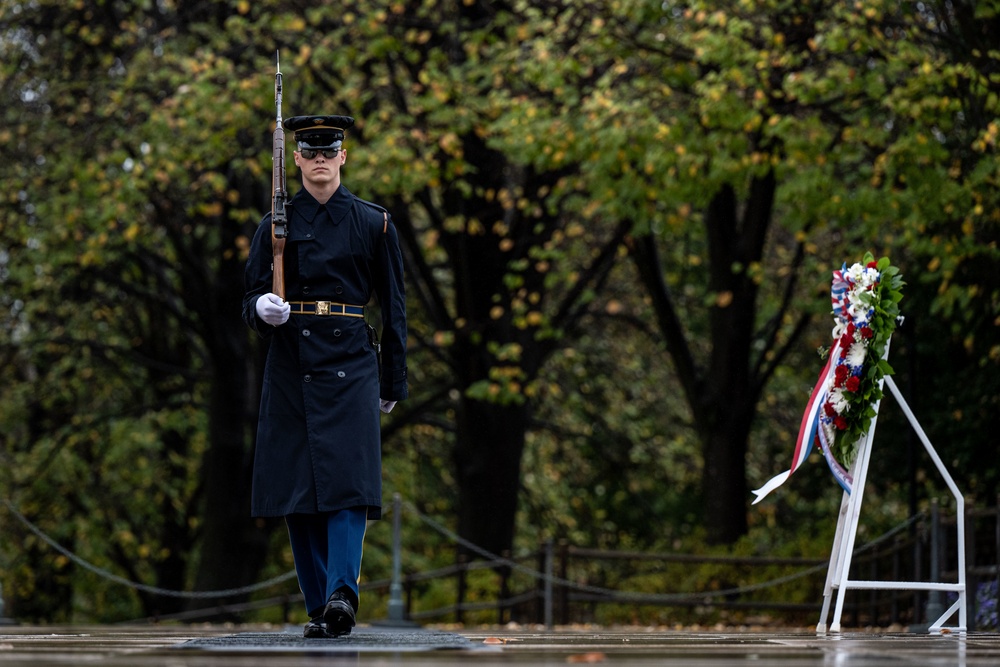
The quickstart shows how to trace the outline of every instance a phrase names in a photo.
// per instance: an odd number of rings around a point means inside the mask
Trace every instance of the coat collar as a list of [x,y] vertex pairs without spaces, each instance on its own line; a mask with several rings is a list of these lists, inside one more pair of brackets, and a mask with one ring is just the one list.
[[296,214],[312,224],[321,210],[325,208],[332,223],[337,225],[347,215],[354,203],[354,196],[343,183],[342,183],[338,189],[325,204],[321,204],[303,187],[287,204]]

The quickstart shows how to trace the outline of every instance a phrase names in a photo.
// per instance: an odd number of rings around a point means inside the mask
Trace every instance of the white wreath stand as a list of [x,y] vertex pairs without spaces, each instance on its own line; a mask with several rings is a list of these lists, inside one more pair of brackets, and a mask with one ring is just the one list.
[[[838,592],[833,618],[829,632],[841,633],[841,617],[847,589],[866,590],[917,590],[958,592],[958,600],[937,619],[929,624],[928,632],[939,635],[942,631],[964,633],[967,629],[964,498],[892,379],[886,375],[882,381],[896,398],[913,428],[947,484],[956,501],[957,553],[958,583],[852,580],[848,578],[870,458],[873,439],[880,401],[875,404],[875,412],[868,433],[859,440],[861,444],[855,461],[851,468],[853,480],[853,494],[844,493],[824,591],[824,598],[819,622],[816,628],[817,634],[827,634],[826,622],[833,590]],[[942,624],[958,611],[958,625],[945,628]]]

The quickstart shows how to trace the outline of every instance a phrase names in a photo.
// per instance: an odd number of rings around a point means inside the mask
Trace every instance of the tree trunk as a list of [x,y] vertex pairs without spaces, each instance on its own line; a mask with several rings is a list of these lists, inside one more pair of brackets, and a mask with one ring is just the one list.
[[[527,407],[523,405],[501,405],[464,398],[457,421],[457,437],[454,455],[458,489],[458,531],[461,536],[487,551],[498,555],[512,548],[520,478],[520,465],[524,446],[527,421]],[[482,555],[462,548],[459,553],[468,553],[470,557],[478,557]]]
[[734,188],[724,184],[712,198],[704,216],[709,258],[709,295],[712,299],[709,315],[710,353],[706,364],[697,363],[668,288],[654,237],[647,235],[632,239],[630,246],[641,279],[648,290],[667,349],[673,359],[701,441],[704,460],[702,477],[704,520],[710,544],[731,544],[747,532],[747,510],[746,455],[750,430],[766,373],[755,373],[753,348],[758,287],[745,268],[760,261],[771,219],[776,183],[772,173],[753,179],[742,216]]
[[713,544],[732,544],[748,531],[747,514],[746,452],[749,433],[749,421],[740,414],[745,412],[744,406],[733,406],[718,412],[719,419],[701,435],[704,464],[702,483],[704,498],[704,517],[708,543]]
[[[223,358],[216,356],[214,366],[215,372],[209,406],[209,446],[204,456],[202,472],[203,515],[201,553],[195,586],[195,591],[208,591],[241,587],[255,583],[266,558],[270,523],[254,521],[250,515],[250,501],[253,449],[248,432],[247,415],[256,413],[256,409],[248,410],[247,398],[257,393],[248,390],[247,371],[247,356],[241,357],[231,352]],[[247,594],[221,600],[214,599],[212,603],[244,601]],[[205,606],[196,602],[191,607]]]
[[[240,312],[243,293],[243,263],[235,254],[223,260],[215,281],[204,289],[207,298],[189,297],[194,303],[193,310],[204,313],[202,320],[206,325],[203,334],[210,358],[212,376],[209,403],[209,444],[203,460],[201,487],[203,505],[200,558],[195,587],[197,591],[237,588],[254,584],[268,556],[269,534],[279,522],[252,519],[250,511],[255,430],[259,408],[262,365]],[[222,248],[235,247],[236,227],[225,227]],[[232,602],[247,600],[245,594],[227,599]],[[195,601],[192,607],[202,606]]]

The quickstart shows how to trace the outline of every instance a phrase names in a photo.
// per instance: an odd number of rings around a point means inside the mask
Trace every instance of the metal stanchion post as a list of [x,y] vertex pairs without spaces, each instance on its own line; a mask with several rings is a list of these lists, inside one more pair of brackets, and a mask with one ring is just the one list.
[[0,583],[0,626],[5,625],[16,625],[17,622],[5,616],[5,606],[3,596],[2,583]]
[[394,622],[404,622],[404,605],[402,597],[401,568],[401,521],[402,505],[400,493],[396,492],[393,497],[393,524],[392,555],[393,559],[392,576],[390,587],[390,599],[388,605],[388,620]]
[[[15,620],[5,617],[5,604],[3,598],[3,593],[2,582],[0,582],[0,626],[5,625],[13,625],[17,624]],[[3,504],[7,505],[12,511],[13,509],[5,498]]]
[[554,570],[554,545],[553,541],[550,537],[545,544],[545,570],[544,593],[544,621],[546,629],[553,630],[553,592],[552,581]]
[[401,568],[401,521],[403,505],[400,493],[394,493],[392,507],[392,572],[389,590],[390,594],[386,620],[373,620],[372,625],[399,627],[419,627],[416,622],[406,619],[406,611],[403,596],[403,590]]
[[[940,515],[938,499],[934,498],[931,504],[931,537],[930,560],[930,581],[940,581],[940,553],[941,549],[940,542]],[[944,606],[941,599],[940,591],[933,590],[929,592],[925,615],[928,624],[934,622],[944,611]]]

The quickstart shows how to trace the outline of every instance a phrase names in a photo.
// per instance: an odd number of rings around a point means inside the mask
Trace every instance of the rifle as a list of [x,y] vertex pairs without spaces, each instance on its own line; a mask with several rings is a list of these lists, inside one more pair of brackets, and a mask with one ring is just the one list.
[[272,292],[284,300],[285,294],[283,256],[288,227],[288,221],[285,206],[287,195],[286,186],[284,132],[282,125],[282,76],[280,72],[280,50],[276,55],[275,95],[276,115],[276,126],[273,134],[272,173],[272,246],[273,254],[272,273]]

